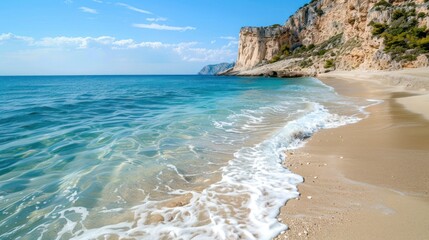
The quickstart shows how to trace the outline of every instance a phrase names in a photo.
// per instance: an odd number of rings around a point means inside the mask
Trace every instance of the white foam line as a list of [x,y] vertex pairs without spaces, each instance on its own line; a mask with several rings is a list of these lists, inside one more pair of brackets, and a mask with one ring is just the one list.
[[[157,239],[161,238],[174,239],[179,237],[183,239],[272,239],[288,227],[276,220],[279,210],[287,200],[298,197],[297,184],[302,182],[302,177],[291,172],[282,166],[285,156],[285,149],[301,146],[306,137],[323,128],[331,128],[356,122],[360,119],[353,117],[347,117],[331,114],[322,106],[316,103],[309,103],[309,113],[296,120],[288,122],[284,127],[270,138],[252,147],[244,147],[234,154],[235,158],[222,168],[223,175],[220,181],[211,185],[200,193],[191,191],[175,190],[170,193],[175,194],[190,194],[192,197],[188,205],[172,207],[166,207],[167,201],[162,202],[146,199],[142,204],[133,208],[135,219],[134,223],[120,223],[95,229],[89,229],[74,235],[74,239],[84,239],[99,238],[114,234],[121,238],[133,238],[137,232],[140,239]],[[161,221],[152,223],[146,222],[154,215],[160,216]]]

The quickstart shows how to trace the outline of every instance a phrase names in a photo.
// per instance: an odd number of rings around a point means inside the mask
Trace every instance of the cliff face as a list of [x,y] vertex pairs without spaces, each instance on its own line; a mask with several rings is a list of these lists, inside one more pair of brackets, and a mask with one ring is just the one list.
[[268,27],[246,27],[242,28],[240,32],[240,36],[238,56],[238,60],[236,64],[234,69],[243,70],[247,70],[252,68],[257,65],[266,63],[273,58],[275,54],[279,51],[282,45],[290,41],[289,33],[286,28],[279,26],[272,26]]
[[[294,71],[304,71],[312,74],[335,69],[343,70],[360,69],[398,69],[404,67],[420,67],[428,65],[427,51],[420,47],[416,47],[413,51],[405,50],[395,50],[397,46],[392,44],[386,47],[385,42],[397,36],[387,35],[395,31],[385,26],[393,25],[403,27],[402,31],[415,31],[410,29],[413,23],[419,27],[429,27],[429,4],[422,0],[392,0],[388,1],[372,0],[315,0],[300,9],[288,19],[284,26],[274,26],[259,28],[245,27],[240,30],[240,37],[238,58],[233,72],[236,74],[257,68],[265,69],[270,67],[271,63],[284,60],[284,64],[277,64],[275,70]],[[379,23],[385,27],[385,33],[377,35],[374,32]],[[429,36],[428,31],[424,30],[424,36],[416,41],[423,40],[425,36]],[[397,17],[398,11],[402,11],[406,15]],[[298,61],[291,61],[292,58],[302,58]],[[403,44],[407,44],[407,38]]]

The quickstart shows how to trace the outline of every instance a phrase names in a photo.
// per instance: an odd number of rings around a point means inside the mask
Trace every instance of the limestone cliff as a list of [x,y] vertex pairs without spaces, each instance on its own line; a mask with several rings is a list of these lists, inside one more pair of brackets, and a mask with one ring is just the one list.
[[289,33],[286,28],[279,26],[272,26],[268,27],[243,27],[240,32],[240,39],[239,43],[238,60],[240,61],[235,64],[235,69],[246,70],[250,69],[257,65],[261,63],[265,63],[273,58],[279,51],[282,45],[287,44],[290,40]]
[[[417,67],[428,66],[429,38],[428,30],[429,26],[429,3],[424,0],[314,0],[301,8],[287,20],[283,26],[277,25],[266,27],[243,27],[240,32],[238,58],[235,67],[229,74],[257,75],[266,74],[272,71],[299,72],[311,75],[331,70],[374,69],[398,69],[406,67]],[[416,36],[409,36],[417,31]]]

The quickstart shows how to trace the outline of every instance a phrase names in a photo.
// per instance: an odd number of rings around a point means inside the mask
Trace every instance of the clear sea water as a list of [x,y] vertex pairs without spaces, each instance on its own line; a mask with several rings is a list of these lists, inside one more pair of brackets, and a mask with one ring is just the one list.
[[356,122],[364,116],[362,107],[365,103],[340,96],[331,88],[313,78],[287,79],[193,76],[79,76],[41,77],[0,77],[0,239],[240,239],[271,239],[287,227],[276,219],[280,207],[288,200],[298,196],[297,186],[303,179],[282,166],[285,157],[284,150],[300,147],[304,140],[320,129],[335,127]]

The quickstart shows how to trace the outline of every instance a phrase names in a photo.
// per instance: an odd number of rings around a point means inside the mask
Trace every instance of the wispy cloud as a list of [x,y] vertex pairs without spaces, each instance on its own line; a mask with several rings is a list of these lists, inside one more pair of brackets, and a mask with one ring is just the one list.
[[99,0],[91,0],[94,2],[99,3],[103,3],[103,1]]
[[237,53],[237,47],[238,41],[230,41],[229,43],[219,48],[211,48],[197,47],[196,44],[190,45],[183,45],[178,46],[173,49],[179,56],[181,56],[182,60],[190,62],[231,62],[235,60]]
[[86,13],[94,14],[98,14],[98,11],[94,9],[86,7],[82,7],[78,8],[83,12]]
[[168,44],[160,42],[136,42],[135,40],[131,39],[125,39],[121,40],[118,40],[113,42],[113,49],[127,49],[146,48],[150,48],[157,49],[162,48],[171,47],[172,44]]
[[165,48],[169,48],[175,45],[176,44],[170,44],[159,42],[138,42],[140,43],[135,43],[129,44],[125,46],[124,47],[128,49],[143,48],[149,48],[156,49]]
[[158,18],[146,18],[146,20],[152,22],[166,21],[169,19],[161,17],[156,17]]
[[67,4],[72,4],[73,2],[73,0],[64,0],[64,3]]
[[220,62],[225,61],[229,62],[234,61],[236,55],[236,51],[229,49],[219,48],[213,49],[207,48],[185,47],[177,47],[173,50],[181,56],[182,60],[190,62]]
[[233,41],[231,40],[236,40],[236,37],[230,36],[221,36],[220,39],[228,40]]
[[164,49],[172,52],[178,55],[183,61],[194,62],[220,62],[225,61],[230,62],[235,60],[238,41],[231,41],[227,44],[221,47],[211,48],[200,47],[200,43],[192,41],[188,42],[170,43],[166,43],[157,41],[151,42],[140,42],[133,39],[120,39],[110,36],[88,37],[69,37],[65,36],[49,37],[45,37],[40,39],[36,39],[26,36],[21,36],[10,33],[0,34],[0,45],[8,42],[9,41],[19,41],[32,48],[61,49],[72,49],[83,50],[93,48],[106,48],[119,51],[121,50],[147,48],[156,49]]
[[34,45],[38,46],[49,47],[71,47],[79,49],[84,49],[88,48],[91,44],[106,45],[110,45],[115,41],[115,37],[106,36],[102,36],[94,38],[95,37],[70,37],[61,36],[57,37],[47,37],[43,38],[40,40],[35,42]]
[[141,13],[146,14],[152,15],[153,13],[149,11],[138,8],[124,3],[117,3],[117,5],[121,6],[133,11]]
[[72,47],[78,49],[86,49],[92,47],[103,46],[108,47],[112,49],[124,49],[147,48],[151,48],[155,49],[162,48],[174,47],[178,44],[171,44],[159,42],[138,42],[133,39],[117,39],[114,37],[109,36],[91,37],[69,37],[61,36],[59,37],[49,37],[43,38],[39,41],[35,42],[35,45],[39,46],[48,47],[64,47],[62,48]]
[[6,41],[10,40],[14,40],[23,41],[29,44],[32,44],[34,41],[34,39],[30,37],[16,35],[11,33],[2,33],[4,34],[0,34],[0,43]]
[[113,45],[119,47],[124,47],[126,48],[131,45],[135,44],[135,41],[132,39],[123,39],[121,40],[117,40],[113,42]]
[[173,43],[153,42],[136,42],[135,40],[131,39],[123,39],[125,40],[120,40],[114,41],[112,45],[114,45],[113,49],[126,49],[147,48],[157,49],[164,48],[171,49],[189,47],[199,44],[196,42],[189,42]]
[[189,26],[183,27],[172,26],[156,24],[157,23],[152,23],[150,24],[133,24],[134,27],[148,29],[160,30],[175,31],[181,31],[194,30],[197,28]]
[[[124,49],[147,48],[172,48],[181,46],[185,43],[163,43],[158,41],[152,42],[139,42],[133,39],[117,39],[111,36],[87,37],[69,37],[65,36],[49,37],[45,37],[37,40],[31,37],[24,36],[20,36],[10,33],[2,33],[0,36],[0,44],[4,43],[8,41],[21,41],[25,42],[29,46],[35,47],[58,48],[65,48],[86,49],[92,47],[98,47],[102,46],[109,47],[112,49]],[[191,43],[187,43],[187,45],[194,45],[197,43],[193,42]]]

